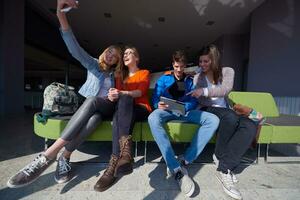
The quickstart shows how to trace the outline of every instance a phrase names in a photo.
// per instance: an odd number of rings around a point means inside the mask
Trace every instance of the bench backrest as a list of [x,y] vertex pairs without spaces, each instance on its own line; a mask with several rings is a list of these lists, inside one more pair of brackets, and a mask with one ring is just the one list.
[[231,100],[235,103],[237,103],[248,106],[263,114],[263,116],[268,117],[275,117],[279,116],[279,113],[275,102],[273,97],[270,93],[254,92],[241,92],[231,91],[229,95],[230,100]]

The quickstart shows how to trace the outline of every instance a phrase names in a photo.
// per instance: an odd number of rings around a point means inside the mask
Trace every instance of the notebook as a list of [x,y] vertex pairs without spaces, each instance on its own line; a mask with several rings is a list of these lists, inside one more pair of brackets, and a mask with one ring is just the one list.
[[169,107],[168,106],[167,110],[171,111],[176,114],[184,115],[186,114],[185,109],[185,104],[182,102],[172,99],[166,97],[162,97],[161,95],[160,100],[161,101],[168,105]]

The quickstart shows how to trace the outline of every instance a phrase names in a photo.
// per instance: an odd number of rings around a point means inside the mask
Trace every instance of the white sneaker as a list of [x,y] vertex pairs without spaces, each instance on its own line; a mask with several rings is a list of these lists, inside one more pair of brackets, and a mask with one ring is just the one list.
[[178,171],[175,175],[175,179],[178,183],[179,186],[182,192],[184,192],[186,196],[191,197],[195,190],[195,185],[193,181],[189,176],[187,170],[183,167],[180,168],[182,169]]
[[[217,168],[218,168],[219,164],[219,161],[215,154],[213,154],[213,161]],[[230,174],[232,178],[233,183],[238,183],[238,180],[234,173],[230,171]]]
[[230,196],[231,197],[235,199],[240,200],[242,199],[242,196],[238,189],[237,189],[233,183],[232,177],[231,176],[230,171],[229,169],[227,174],[226,174],[220,171],[217,171],[216,176],[217,178],[222,184],[224,192]]

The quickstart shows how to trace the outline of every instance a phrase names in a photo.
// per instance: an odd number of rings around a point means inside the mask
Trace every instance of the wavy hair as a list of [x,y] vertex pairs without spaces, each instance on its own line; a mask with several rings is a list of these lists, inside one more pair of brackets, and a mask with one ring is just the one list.
[[[102,71],[107,71],[112,69],[110,68],[115,68],[115,71],[121,71],[123,68],[122,51],[120,47],[115,45],[110,45],[112,46],[107,47],[99,57],[99,69]],[[117,54],[117,63],[114,65],[110,66],[105,63],[104,58],[106,53],[110,50],[112,50],[112,49],[116,50]]]
[[220,64],[220,53],[216,45],[212,44],[209,45],[204,47],[200,50],[200,54],[199,57],[202,56],[207,55],[211,60],[211,64],[210,69],[211,69],[213,73],[213,77],[215,84],[219,83],[219,82],[221,83],[223,78],[222,71],[222,67]]

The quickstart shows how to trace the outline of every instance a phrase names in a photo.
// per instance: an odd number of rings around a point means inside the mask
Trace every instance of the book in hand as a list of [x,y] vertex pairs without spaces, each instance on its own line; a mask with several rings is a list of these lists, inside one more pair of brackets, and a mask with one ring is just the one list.
[[172,99],[166,97],[162,97],[161,95],[160,100],[162,102],[163,102],[168,105],[167,111],[168,110],[175,114],[184,115],[186,114],[185,109],[185,104],[182,102]]

